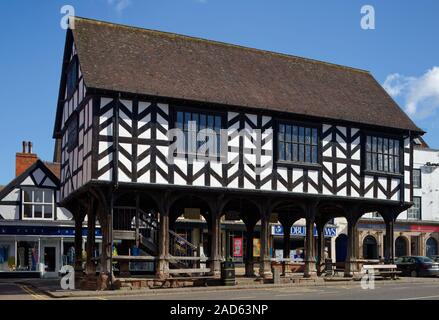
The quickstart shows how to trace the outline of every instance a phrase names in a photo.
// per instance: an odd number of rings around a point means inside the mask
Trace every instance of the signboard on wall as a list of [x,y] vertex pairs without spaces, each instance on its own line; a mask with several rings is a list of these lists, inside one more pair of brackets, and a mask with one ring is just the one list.
[[260,239],[256,238],[254,238],[253,241],[253,257],[260,257],[260,253],[261,247]]
[[241,237],[234,237],[233,240],[233,257],[242,257],[243,255],[243,238]]
[[[291,228],[290,235],[293,236],[303,236],[303,238],[306,234],[306,227],[304,226],[292,226]],[[324,232],[325,237],[335,237],[337,234],[336,229],[337,231],[336,227],[325,227]],[[283,236],[283,227],[280,225],[274,225],[276,226],[272,226],[272,235],[281,236]],[[318,229],[314,228],[314,236],[317,236],[317,230]]]

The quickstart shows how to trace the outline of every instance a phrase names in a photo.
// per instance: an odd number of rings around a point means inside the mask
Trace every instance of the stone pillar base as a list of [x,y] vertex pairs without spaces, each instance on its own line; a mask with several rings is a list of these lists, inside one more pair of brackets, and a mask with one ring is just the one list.
[[245,265],[245,276],[248,277],[254,277],[256,276],[254,270],[254,266],[253,262],[246,262]]
[[219,259],[215,259],[213,260],[209,260],[208,263],[210,270],[211,268],[209,275],[214,277],[219,278],[221,275],[221,262]]
[[168,260],[164,257],[160,257],[160,258],[158,261],[157,267],[156,270],[156,277],[159,279],[165,279],[169,278],[169,264]]
[[350,277],[350,278],[354,276],[355,272],[357,272],[357,262],[356,264],[355,260],[347,260],[345,264],[345,268],[344,277]]
[[271,261],[270,260],[266,260],[262,262],[261,263],[259,271],[259,276],[263,278],[263,279],[267,279],[272,277],[271,265]]
[[314,260],[310,260],[312,261],[305,261],[304,272],[304,277],[307,278],[313,278],[317,277],[317,275],[316,264]]

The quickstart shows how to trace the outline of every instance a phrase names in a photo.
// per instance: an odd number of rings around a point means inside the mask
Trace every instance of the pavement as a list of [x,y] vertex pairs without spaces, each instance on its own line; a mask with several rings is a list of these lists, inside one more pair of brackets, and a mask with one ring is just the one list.
[[148,289],[105,291],[86,291],[76,290],[68,291],[60,290],[59,280],[41,279],[20,279],[0,280],[0,300],[46,300],[51,299],[98,300],[285,300],[324,300],[328,299],[341,300],[397,299],[420,300],[439,300],[439,278],[404,278],[396,280],[376,280],[374,289],[362,289],[360,281],[348,281],[341,279],[337,281],[322,281],[287,284],[248,284],[229,287],[195,287],[164,289]]

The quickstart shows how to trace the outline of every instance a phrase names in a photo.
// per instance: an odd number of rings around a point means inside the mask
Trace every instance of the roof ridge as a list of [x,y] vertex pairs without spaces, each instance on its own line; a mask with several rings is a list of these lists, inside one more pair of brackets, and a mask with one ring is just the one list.
[[250,47],[214,40],[180,34],[177,33],[164,31],[133,26],[105,21],[89,18],[74,16],[74,20],[81,20],[91,22],[97,24],[108,25],[106,26],[121,28],[132,29],[145,32],[161,34],[161,35],[169,37],[176,37],[185,38],[192,41],[197,41],[217,45],[225,46],[243,50],[247,50],[252,51],[256,53],[263,54],[269,54],[284,58],[292,58],[302,60],[310,63],[327,65],[327,66],[340,69],[348,70],[356,72],[370,74],[368,70],[338,64],[305,57],[298,56],[290,54],[282,53],[274,51]]

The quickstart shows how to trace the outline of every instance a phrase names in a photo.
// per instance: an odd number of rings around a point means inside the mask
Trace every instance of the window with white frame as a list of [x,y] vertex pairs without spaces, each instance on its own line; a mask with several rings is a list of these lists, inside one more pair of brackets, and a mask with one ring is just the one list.
[[22,196],[22,215],[23,219],[41,219],[52,220],[54,217],[54,191],[49,189],[24,189]]
[[421,220],[421,197],[413,197],[413,206],[407,210],[407,219],[410,220]]

